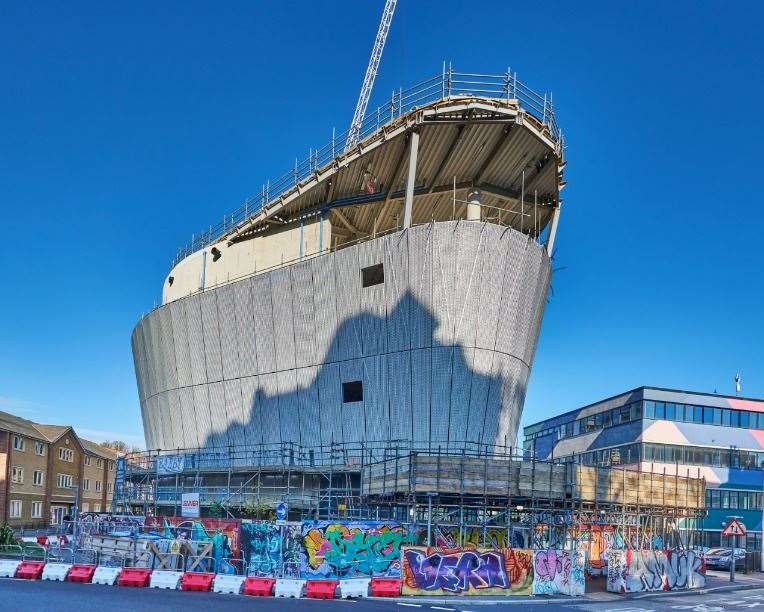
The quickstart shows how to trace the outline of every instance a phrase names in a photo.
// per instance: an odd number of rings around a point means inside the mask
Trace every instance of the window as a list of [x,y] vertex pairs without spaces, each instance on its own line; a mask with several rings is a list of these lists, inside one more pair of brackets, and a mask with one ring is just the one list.
[[113,483],[109,482],[107,484],[107,491],[108,493],[112,493],[113,491]]
[[101,485],[102,485],[101,481],[97,480],[95,482],[95,490],[96,492],[100,492],[101,490]]
[[644,417],[650,419],[655,418],[655,402],[651,401],[644,401]]
[[702,423],[703,421],[703,408],[699,406],[694,406],[693,409],[693,422],[696,423]]
[[12,482],[15,483],[22,484],[24,480],[24,471],[22,467],[17,466],[13,466],[12,471]]
[[661,402],[656,402],[655,405],[655,418],[658,419],[665,419],[665,403]]
[[86,455],[84,459],[84,465],[87,466],[91,466],[92,460],[91,456],[87,455]]
[[37,441],[35,443],[35,450],[36,454],[40,456],[44,456],[45,452],[45,446],[43,442]]
[[97,513],[101,511],[101,507],[100,503],[94,503],[93,508],[93,512],[95,512]]
[[57,474],[57,484],[58,488],[73,488],[73,476],[68,474]]
[[83,502],[81,511],[84,512],[89,512],[89,503],[87,502]]
[[113,471],[114,469],[114,465],[115,465],[113,461],[109,461],[108,464],[108,469],[109,471]]
[[42,486],[44,482],[44,473],[40,470],[35,470],[33,474],[33,484],[36,486]]
[[750,413],[746,411],[741,411],[739,412],[740,422],[740,427],[745,428],[749,428],[750,424]]
[[42,518],[43,506],[43,502],[38,501],[36,502],[32,502],[31,507],[31,518]]
[[13,439],[13,449],[17,451],[24,452],[25,450],[25,439],[22,437],[14,434]]
[[83,490],[85,491],[89,491],[90,489],[90,480],[88,479],[84,479],[83,482]]
[[9,513],[9,518],[21,518],[22,514],[22,502],[19,500],[11,500],[10,504]]
[[378,264],[361,269],[362,278],[362,287],[364,288],[384,283],[384,271],[383,264]]
[[96,467],[101,468],[103,465],[103,461],[101,458],[97,458],[96,461]]
[[362,381],[352,381],[343,383],[342,389],[343,391],[343,403],[363,402],[363,386]]
[[676,418],[676,405],[672,403],[666,403],[665,419],[674,421]]
[[74,451],[71,449],[60,447],[58,455],[61,460],[69,462],[74,462]]
[[704,407],[703,412],[703,422],[707,424],[712,424],[714,419],[713,415],[714,409],[710,407]]

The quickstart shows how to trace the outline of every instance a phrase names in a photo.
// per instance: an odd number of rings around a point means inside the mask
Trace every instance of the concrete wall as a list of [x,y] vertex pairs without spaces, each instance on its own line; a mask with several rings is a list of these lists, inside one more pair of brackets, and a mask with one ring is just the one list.
[[[485,223],[459,221],[419,226],[169,303],[143,318],[132,333],[132,344],[147,447],[165,449],[196,446],[221,447],[229,444],[294,442],[309,446],[321,443],[403,439],[420,443],[507,442],[514,445],[550,279],[550,264],[544,248],[517,231]],[[362,289],[360,268],[383,262],[385,283]],[[364,401],[342,404],[342,382],[362,380]]]
[[[281,264],[318,253],[329,248],[331,237],[331,224],[327,218],[322,223],[317,217],[300,223],[295,223],[285,226],[276,226],[272,231],[260,234],[249,240],[228,245],[223,241],[196,252],[185,258],[172,269],[165,280],[163,288],[163,304],[200,291],[202,277],[202,268],[204,267],[204,287],[213,287],[254,273],[258,270],[265,270]],[[213,261],[211,250],[214,246],[222,255],[217,261]],[[169,277],[173,277],[173,284],[169,284]]]

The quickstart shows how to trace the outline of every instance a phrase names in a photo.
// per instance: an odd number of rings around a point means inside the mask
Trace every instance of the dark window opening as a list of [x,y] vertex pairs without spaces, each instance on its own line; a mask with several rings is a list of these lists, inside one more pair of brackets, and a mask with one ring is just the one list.
[[352,381],[350,382],[343,383],[343,403],[359,402],[363,401],[363,386],[362,381]]
[[383,264],[378,264],[361,269],[362,276],[362,287],[364,288],[384,283],[384,271]]

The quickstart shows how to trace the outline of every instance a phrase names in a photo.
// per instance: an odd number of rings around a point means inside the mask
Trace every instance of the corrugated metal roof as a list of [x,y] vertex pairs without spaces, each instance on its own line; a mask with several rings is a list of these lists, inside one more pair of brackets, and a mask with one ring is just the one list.
[[403,115],[396,121],[368,137],[354,149],[340,156],[286,193],[277,201],[228,234],[227,241],[237,241],[252,233],[321,208],[328,210],[339,233],[348,231],[348,240],[393,228],[403,202],[410,135],[414,129],[420,133],[413,216],[414,221],[452,218],[452,184],[457,183],[456,198],[463,199],[472,188],[482,189],[484,205],[501,209],[497,214],[501,221],[527,233],[532,231],[528,218],[519,214],[518,205],[525,171],[525,206],[532,207],[535,197],[541,205],[536,212],[538,231],[542,230],[551,217],[551,208],[560,198],[562,152],[559,144],[549,138],[542,124],[522,111],[515,101],[469,97],[437,101]]

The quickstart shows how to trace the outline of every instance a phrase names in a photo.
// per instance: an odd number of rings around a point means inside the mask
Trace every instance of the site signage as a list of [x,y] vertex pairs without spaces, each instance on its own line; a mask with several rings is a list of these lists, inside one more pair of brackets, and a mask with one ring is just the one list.
[[182,517],[197,518],[200,516],[200,505],[199,493],[182,493],[182,502],[181,515]]
[[747,532],[746,526],[737,518],[732,518],[729,522],[724,528],[722,532],[722,536],[745,536]]

